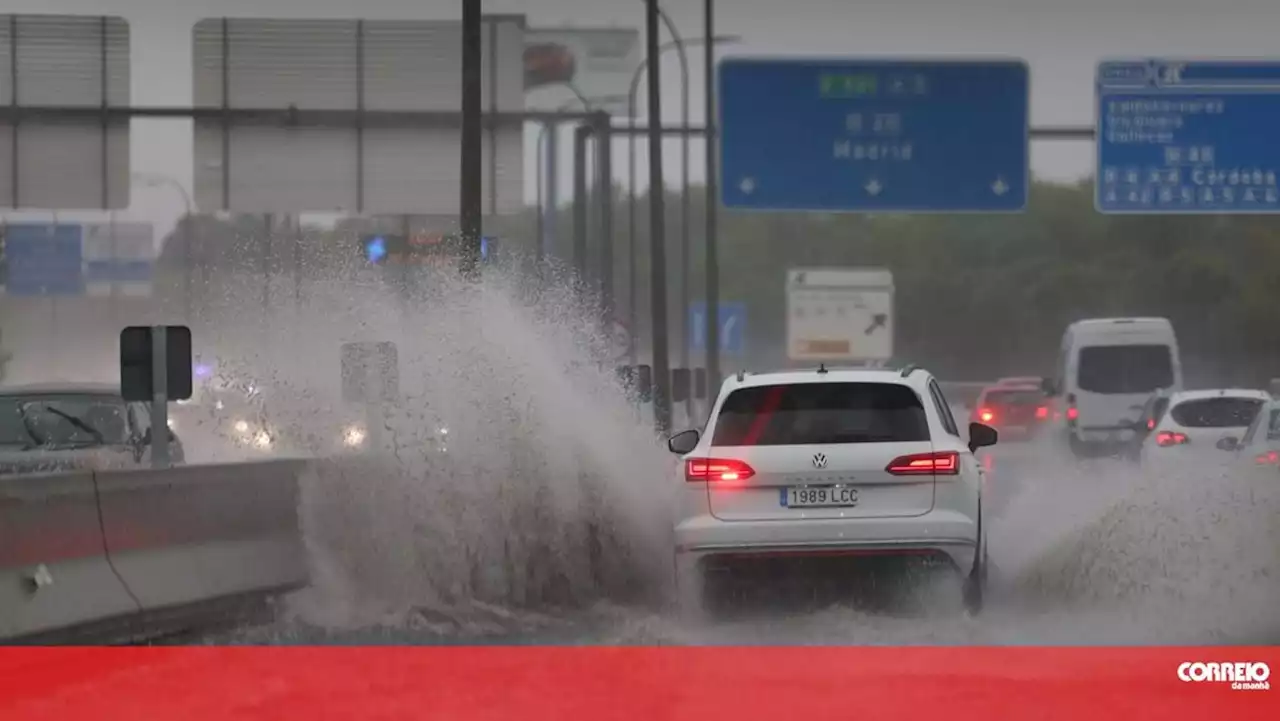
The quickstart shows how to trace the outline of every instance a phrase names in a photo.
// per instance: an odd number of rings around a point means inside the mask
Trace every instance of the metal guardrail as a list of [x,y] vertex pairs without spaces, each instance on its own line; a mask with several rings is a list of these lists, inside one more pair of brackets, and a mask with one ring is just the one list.
[[164,470],[122,470],[26,475],[0,479],[0,643],[114,642],[193,631],[252,609],[271,597],[306,585],[309,579],[298,514],[299,481],[308,462],[285,460],[181,467]]

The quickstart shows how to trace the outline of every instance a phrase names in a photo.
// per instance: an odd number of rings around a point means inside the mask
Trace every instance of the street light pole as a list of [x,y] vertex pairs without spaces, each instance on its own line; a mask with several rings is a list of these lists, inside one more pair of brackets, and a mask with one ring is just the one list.
[[483,199],[483,182],[482,89],[483,85],[482,56],[482,35],[483,21],[481,0],[462,0],[462,81],[461,100],[462,120],[460,150],[460,228],[463,238],[461,269],[466,277],[474,277],[478,270],[482,229]]
[[648,103],[649,162],[651,265],[650,271],[652,340],[655,421],[659,432],[666,432],[671,426],[670,387],[670,362],[667,326],[669,322],[666,286],[665,208],[663,167],[661,147],[662,130],[659,25],[659,9],[657,0],[646,0],[646,32]]
[[718,142],[715,77],[715,56],[711,40],[715,35],[714,10],[715,0],[704,0],[704,16],[705,114],[705,239],[706,355],[708,398],[714,398],[719,391],[720,379],[719,334],[719,289],[717,225],[719,199],[716,154]]
[[[637,206],[636,191],[637,181],[636,108],[639,85],[648,64],[641,62],[632,74],[628,98],[628,222],[628,325],[632,335],[631,342],[632,352],[628,363],[634,367],[637,363],[637,345],[635,336],[638,294],[635,262],[637,230],[636,211]],[[689,186],[687,174],[689,137],[686,133],[684,140],[685,176],[683,180],[682,211],[682,250],[685,263],[682,273],[682,303],[687,306],[688,247]],[[659,52],[663,53],[680,48],[682,65],[682,86],[684,127],[689,126],[689,88],[687,66],[685,59],[684,47],[704,44],[708,42],[706,38],[672,41],[661,45]],[[729,45],[739,42],[742,38],[732,35],[713,37],[709,42],[713,45]],[[684,342],[683,365],[688,366],[687,337]],[[683,323],[687,323],[687,310]],[[689,335],[686,327],[683,335]],[[668,25],[669,31],[674,26]]]

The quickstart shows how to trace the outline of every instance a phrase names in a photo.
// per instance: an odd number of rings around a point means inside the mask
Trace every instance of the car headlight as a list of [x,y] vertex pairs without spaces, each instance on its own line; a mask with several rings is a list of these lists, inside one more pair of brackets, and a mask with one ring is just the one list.
[[260,449],[269,449],[273,443],[273,438],[265,431],[260,431],[254,438],[254,446]]
[[438,433],[442,436],[447,436],[449,433],[449,429],[446,427],[441,427],[438,429]]
[[170,430],[176,430],[177,424],[174,418],[167,418],[167,425]]
[[224,405],[223,401],[219,400],[215,402],[215,409],[218,410],[222,410],[224,409]]
[[364,444],[366,437],[365,430],[361,427],[352,425],[344,429],[343,434],[343,443],[348,447],[358,447]]
[[233,427],[236,432],[243,434],[247,434],[250,430],[250,426],[248,422],[244,420],[238,420],[234,422]]

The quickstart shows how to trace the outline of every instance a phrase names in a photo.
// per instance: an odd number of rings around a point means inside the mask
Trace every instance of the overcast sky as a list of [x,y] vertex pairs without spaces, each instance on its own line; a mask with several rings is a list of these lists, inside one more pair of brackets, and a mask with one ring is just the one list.
[[[1094,105],[1092,80],[1096,62],[1106,56],[1280,56],[1280,0],[788,0],[720,0],[717,30],[744,38],[732,54],[884,55],[961,54],[1013,55],[1027,59],[1032,69],[1032,120],[1035,125],[1090,125]],[[191,100],[191,26],[200,18],[214,16],[455,19],[460,15],[458,0],[175,0],[9,0],[7,13],[119,14],[131,23],[135,104],[188,105]],[[485,12],[524,13],[534,27],[571,25],[643,27],[641,0],[490,0]],[[191,187],[191,124],[178,121],[135,122],[132,149],[133,170],[172,176]],[[1033,171],[1043,178],[1073,179],[1093,171],[1092,146],[1082,141],[1034,144]],[[172,189],[135,188],[129,216],[168,225],[182,211],[182,201]],[[702,34],[701,0],[667,0],[663,5],[687,38]],[[678,64],[673,53],[664,56],[664,115],[673,123],[680,117]],[[701,121],[703,74],[698,69],[692,74],[693,120]],[[678,178],[678,145],[671,143],[665,156],[668,178]],[[527,195],[532,199],[533,153],[526,152]],[[614,165],[624,178],[624,156]],[[701,179],[700,162],[694,161],[694,178]]]

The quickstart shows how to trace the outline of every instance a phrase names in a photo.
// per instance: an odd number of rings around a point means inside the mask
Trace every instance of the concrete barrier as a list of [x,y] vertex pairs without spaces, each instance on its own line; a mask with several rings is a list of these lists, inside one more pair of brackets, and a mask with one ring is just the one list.
[[309,578],[298,518],[298,482],[308,462],[291,460],[192,466],[164,470],[120,470],[8,478],[0,481],[0,638],[11,642],[110,641],[191,630],[231,619],[272,596],[306,585]]
[[57,631],[102,619],[125,616],[142,609],[112,568],[106,554],[92,472],[60,474],[35,474],[0,479],[0,640]]

